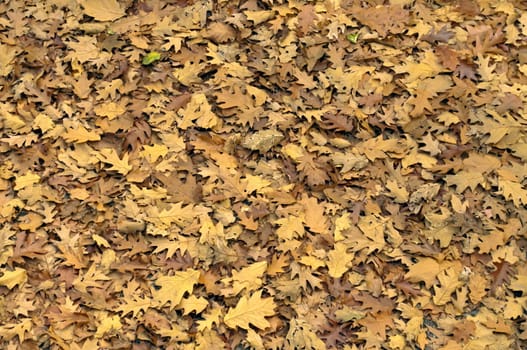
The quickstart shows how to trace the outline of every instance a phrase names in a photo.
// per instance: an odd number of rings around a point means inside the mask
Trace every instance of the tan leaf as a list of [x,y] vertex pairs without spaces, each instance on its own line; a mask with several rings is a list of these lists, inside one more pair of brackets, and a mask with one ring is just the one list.
[[83,0],[82,4],[85,14],[90,16],[99,21],[112,21],[124,16],[125,15],[125,11],[121,6],[117,0]]

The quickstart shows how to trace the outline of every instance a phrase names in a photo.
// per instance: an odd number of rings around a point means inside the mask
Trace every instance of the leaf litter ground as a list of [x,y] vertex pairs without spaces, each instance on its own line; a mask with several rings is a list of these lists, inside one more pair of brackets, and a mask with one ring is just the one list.
[[517,349],[527,347],[526,182],[527,8],[521,2],[476,0],[428,1],[302,1],[68,0],[30,1],[13,0],[0,3],[0,156],[0,339],[3,349]]

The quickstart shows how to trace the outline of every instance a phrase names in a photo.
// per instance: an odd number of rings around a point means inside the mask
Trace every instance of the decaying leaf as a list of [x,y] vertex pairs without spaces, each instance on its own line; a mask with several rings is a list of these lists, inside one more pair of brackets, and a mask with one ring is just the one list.
[[277,130],[264,130],[260,131],[247,135],[242,141],[241,145],[251,150],[256,150],[262,153],[268,152],[271,148],[280,143],[280,142],[284,137],[283,133]]

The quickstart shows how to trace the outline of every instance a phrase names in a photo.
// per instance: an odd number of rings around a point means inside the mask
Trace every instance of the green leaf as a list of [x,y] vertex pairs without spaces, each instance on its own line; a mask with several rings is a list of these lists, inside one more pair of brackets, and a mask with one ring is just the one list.
[[354,44],[356,44],[358,40],[359,34],[360,33],[351,33],[353,34],[348,34],[346,37],[347,40]]
[[142,58],[142,65],[149,65],[156,61],[160,60],[161,56],[161,54],[155,51],[151,51],[153,52],[150,52]]

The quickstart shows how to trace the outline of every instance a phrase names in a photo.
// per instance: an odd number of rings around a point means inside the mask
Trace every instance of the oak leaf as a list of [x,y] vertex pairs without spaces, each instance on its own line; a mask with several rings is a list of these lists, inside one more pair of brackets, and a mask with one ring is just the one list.
[[172,309],[178,306],[186,293],[192,293],[194,287],[198,282],[200,274],[200,271],[191,269],[187,269],[186,271],[179,271],[174,274],[174,276],[161,276],[156,279],[155,284],[157,287],[151,289],[154,300],[158,302],[162,306],[169,302],[170,302]]
[[271,325],[264,317],[273,316],[275,313],[274,308],[275,310],[276,305],[272,298],[261,298],[262,291],[261,290],[254,293],[250,296],[242,296],[235,307],[230,309],[224,317],[224,321],[227,326],[234,329],[238,327],[244,329],[249,329],[251,325],[263,330]]
[[99,21],[113,21],[125,15],[125,10],[121,6],[117,0],[85,0],[81,2],[84,9],[84,12],[88,15]]
[[464,283],[459,280],[459,275],[453,267],[444,270],[437,276],[440,284],[434,286],[434,293],[433,300],[434,304],[439,306],[444,305],[451,300],[451,296],[454,291]]
[[15,324],[9,323],[0,326],[0,337],[4,339],[1,340],[10,340],[16,336],[18,336],[18,338],[21,345],[26,338],[25,337],[27,332],[30,332],[34,325],[31,318],[23,318],[20,322]]
[[267,261],[261,261],[252,264],[244,268],[239,271],[233,271],[232,278],[228,278],[221,280],[226,284],[233,283],[232,292],[235,296],[236,295],[246,288],[246,292],[254,290],[258,288],[262,285],[262,274],[266,271],[267,267]]
[[328,274],[329,276],[335,278],[339,278],[343,276],[348,270],[351,266],[354,255],[353,253],[347,253],[348,247],[345,243],[338,242],[340,243],[336,243],[334,249],[328,252],[328,262],[327,260]]
[[108,317],[104,317],[98,327],[94,336],[97,338],[102,338],[106,333],[120,330],[123,327],[119,316],[115,315],[114,316]]
[[100,161],[109,164],[113,166],[108,170],[114,170],[123,175],[128,174],[132,170],[132,166],[129,163],[129,158],[128,153],[124,153],[122,160],[118,155],[115,149],[111,148],[104,148],[95,154]]
[[0,278],[0,285],[5,286],[10,289],[13,289],[16,285],[21,286],[27,281],[27,274],[26,270],[18,267],[14,267],[16,268],[12,271],[4,270],[3,274]]

